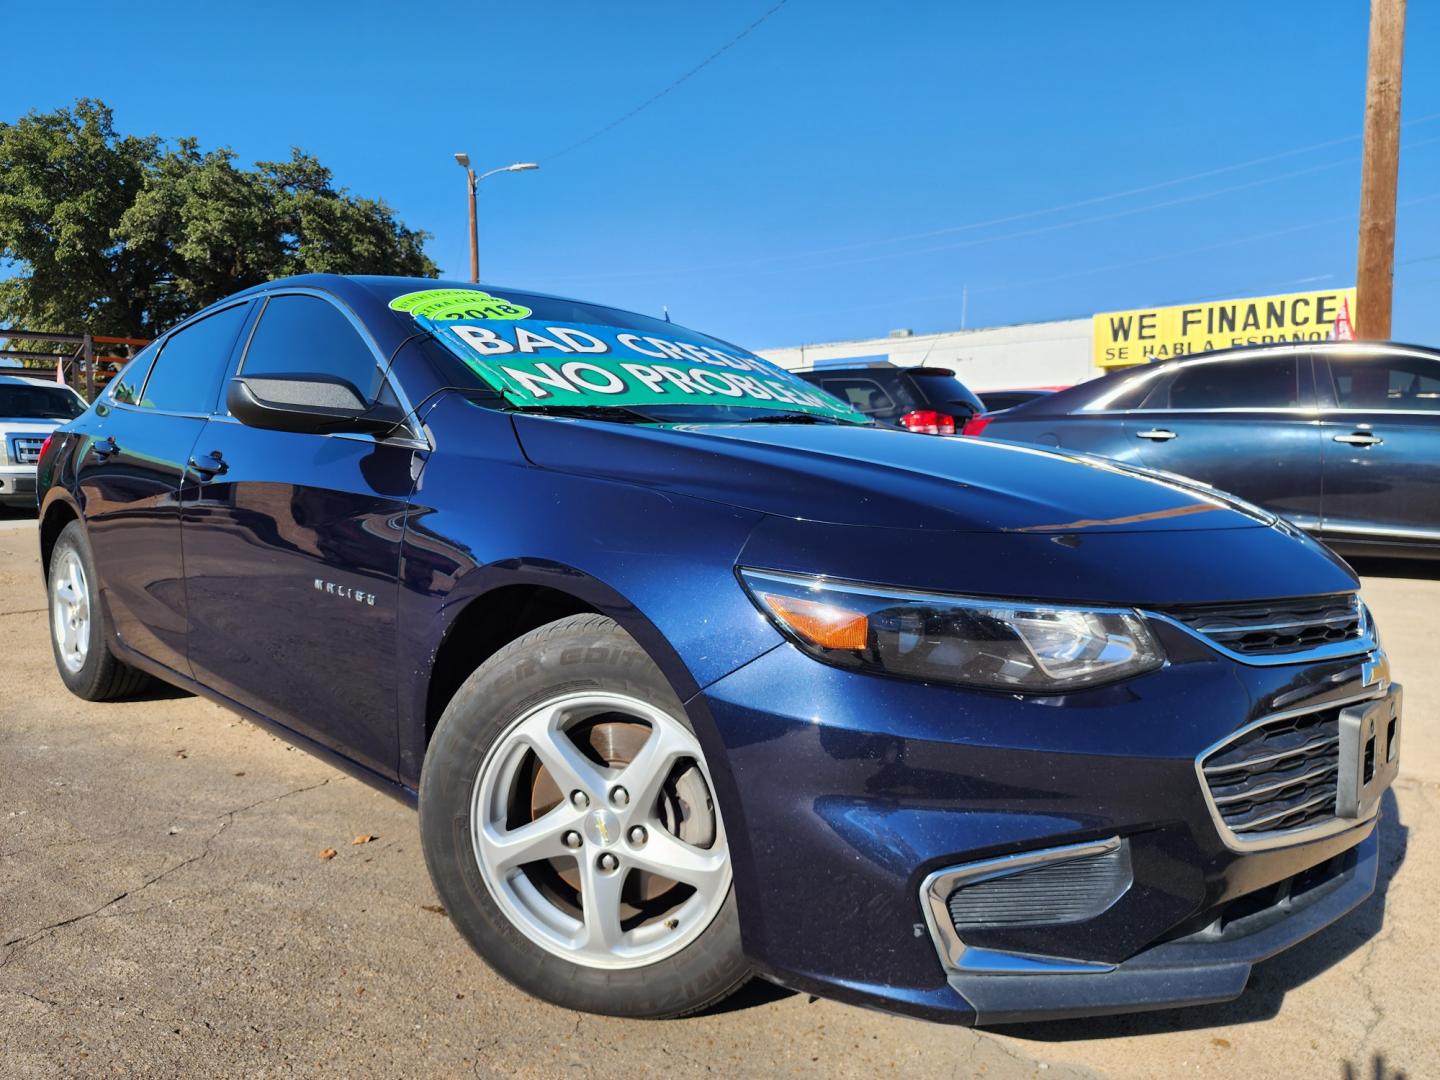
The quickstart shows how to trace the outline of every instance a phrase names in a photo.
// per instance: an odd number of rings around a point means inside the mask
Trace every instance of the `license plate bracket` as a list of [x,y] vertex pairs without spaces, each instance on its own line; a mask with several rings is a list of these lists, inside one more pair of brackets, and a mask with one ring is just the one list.
[[1341,710],[1339,721],[1339,768],[1337,782],[1336,813],[1338,817],[1355,819],[1370,816],[1383,793],[1398,775],[1403,687],[1393,683],[1386,696]]

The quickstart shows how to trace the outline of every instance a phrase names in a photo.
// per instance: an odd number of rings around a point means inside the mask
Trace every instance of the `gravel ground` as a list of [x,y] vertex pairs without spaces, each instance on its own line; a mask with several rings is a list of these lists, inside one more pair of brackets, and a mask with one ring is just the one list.
[[454,933],[427,882],[413,812],[209,703],[174,692],[122,704],[90,705],[68,695],[55,675],[46,630],[32,516],[0,516],[0,1077],[411,1077],[605,1075],[850,1076],[903,1072],[927,1076],[1217,1076],[1422,1077],[1440,1075],[1440,980],[1434,963],[1440,931],[1435,905],[1440,827],[1440,677],[1432,647],[1440,599],[1440,564],[1367,564],[1365,588],[1408,696],[1403,769],[1382,824],[1382,885],[1376,896],[1329,931],[1257,969],[1246,997],[1229,1005],[979,1032],[881,1015],[755,984],[721,1011],[679,1021],[646,1024],[577,1014],[528,999],[489,971]]

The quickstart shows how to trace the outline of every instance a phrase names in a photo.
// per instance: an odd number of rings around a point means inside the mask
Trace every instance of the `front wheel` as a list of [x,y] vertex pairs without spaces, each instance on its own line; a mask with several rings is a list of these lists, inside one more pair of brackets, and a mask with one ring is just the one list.
[[507,646],[474,672],[447,707],[427,752],[420,792],[421,835],[433,881],[457,927],[485,959],[509,980],[535,995],[566,1007],[629,1017],[681,1016],[718,1001],[744,982],[749,972],[741,951],[727,840],[703,751],[667,681],[640,647],[610,619],[586,614],[550,623]]

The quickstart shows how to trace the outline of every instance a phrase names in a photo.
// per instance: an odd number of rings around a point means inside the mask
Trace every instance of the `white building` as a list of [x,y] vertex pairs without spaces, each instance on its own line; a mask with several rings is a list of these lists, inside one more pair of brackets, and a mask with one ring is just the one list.
[[1088,318],[920,335],[907,331],[895,331],[883,338],[803,345],[796,347],[761,349],[758,354],[784,367],[792,369],[849,360],[864,362],[887,360],[901,366],[935,366],[951,368],[970,389],[977,392],[1035,387],[1066,386],[1084,381],[1102,373],[1092,362],[1092,321]]

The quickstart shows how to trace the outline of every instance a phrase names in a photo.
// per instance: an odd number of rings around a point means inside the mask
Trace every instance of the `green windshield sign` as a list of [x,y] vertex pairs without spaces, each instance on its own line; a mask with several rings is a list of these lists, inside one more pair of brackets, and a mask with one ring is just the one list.
[[698,336],[677,328],[661,336],[609,326],[507,317],[475,319],[417,314],[417,321],[453,351],[481,378],[516,406],[572,406],[717,405],[807,413],[858,423],[867,423],[864,415],[763,359],[738,350],[718,348]]

